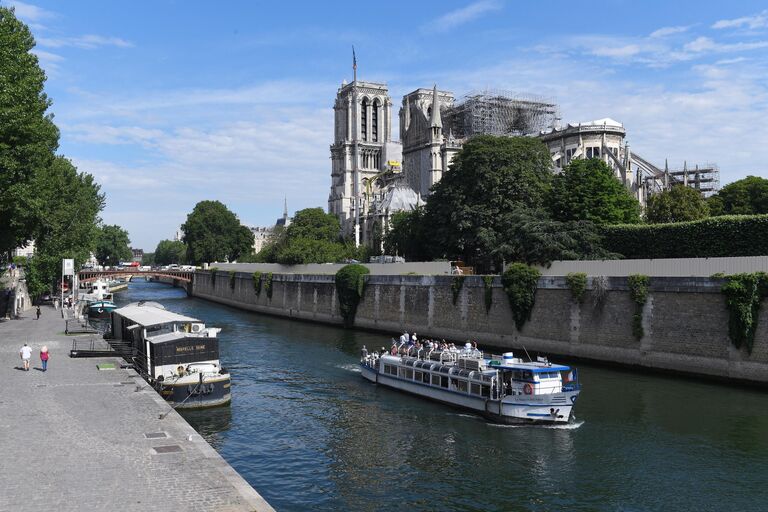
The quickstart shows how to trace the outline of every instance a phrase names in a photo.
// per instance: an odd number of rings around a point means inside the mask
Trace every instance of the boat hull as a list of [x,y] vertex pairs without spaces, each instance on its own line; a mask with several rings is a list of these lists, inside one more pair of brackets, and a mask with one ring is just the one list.
[[574,391],[534,396],[526,395],[504,397],[502,400],[495,400],[410,381],[378,372],[365,364],[361,364],[361,372],[364,378],[377,384],[476,413],[493,422],[505,424],[565,424],[569,422],[574,404],[580,391]]
[[160,395],[174,407],[180,409],[191,409],[213,407],[229,404],[231,400],[231,379],[229,373],[212,377],[204,377],[202,385],[195,375],[191,375],[186,378],[181,378],[172,382],[167,381],[156,383]]

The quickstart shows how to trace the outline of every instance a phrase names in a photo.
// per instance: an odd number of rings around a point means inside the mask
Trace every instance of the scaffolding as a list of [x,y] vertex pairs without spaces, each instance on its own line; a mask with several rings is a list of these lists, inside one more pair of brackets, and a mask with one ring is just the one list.
[[541,131],[555,127],[560,120],[559,109],[555,102],[545,98],[529,95],[515,94],[510,92],[497,90],[487,90],[478,92],[470,92],[461,98],[442,115],[445,122],[445,132],[450,133],[457,139],[465,139],[475,135],[483,134],[501,136],[513,136],[537,134]]

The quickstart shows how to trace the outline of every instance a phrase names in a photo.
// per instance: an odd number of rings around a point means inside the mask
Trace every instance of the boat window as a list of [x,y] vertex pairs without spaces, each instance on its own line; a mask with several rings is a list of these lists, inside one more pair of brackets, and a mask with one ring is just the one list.
[[423,382],[427,384],[431,383],[430,382],[430,374],[425,372],[422,374],[423,378]]
[[408,359],[410,360],[406,360],[405,363],[406,366],[413,367],[416,361],[412,359]]
[[533,375],[531,371],[527,370],[526,370],[522,372],[522,379],[527,380],[533,380]]
[[482,387],[481,385],[482,396],[488,398],[490,397],[490,393],[491,387],[487,385],[483,385]]
[[437,386],[441,385],[440,384],[440,375],[433,374],[431,377],[431,384]]
[[457,387],[460,392],[467,392],[467,381],[463,380],[458,380],[457,383]]
[[386,365],[385,363],[384,368],[384,373],[392,375],[397,375],[397,367],[392,365]]
[[442,366],[439,368],[439,372],[448,374],[450,371],[451,367],[447,366]]
[[478,384],[472,383],[471,386],[471,393],[474,394],[479,395],[481,394],[480,391],[481,386]]
[[449,382],[449,378],[445,376],[441,376],[440,379],[440,383],[441,387],[446,388],[448,388]]
[[468,370],[460,370],[458,373],[459,376],[464,377],[469,377],[469,376],[471,372]]
[[413,379],[414,372],[412,369],[408,368],[404,370],[405,374],[405,378],[410,380]]
[[414,374],[414,379],[417,381],[421,381],[422,379],[422,372],[418,371],[415,371]]

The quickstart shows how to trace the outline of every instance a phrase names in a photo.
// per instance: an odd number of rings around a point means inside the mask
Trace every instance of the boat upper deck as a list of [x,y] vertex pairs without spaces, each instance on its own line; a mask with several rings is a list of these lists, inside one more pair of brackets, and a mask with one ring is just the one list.
[[133,303],[123,307],[114,310],[113,313],[122,317],[130,321],[145,327],[150,327],[164,324],[177,323],[200,323],[198,319],[178,314],[167,310],[158,303],[149,302],[145,303]]

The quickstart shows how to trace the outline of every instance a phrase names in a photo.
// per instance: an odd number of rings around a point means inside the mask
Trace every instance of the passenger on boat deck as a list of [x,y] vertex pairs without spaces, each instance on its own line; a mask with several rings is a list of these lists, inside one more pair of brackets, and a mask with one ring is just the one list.
[[406,330],[400,337],[400,341],[403,342],[407,342],[411,341],[410,336]]
[[412,335],[412,340],[414,343],[418,340],[417,335],[415,332]]

